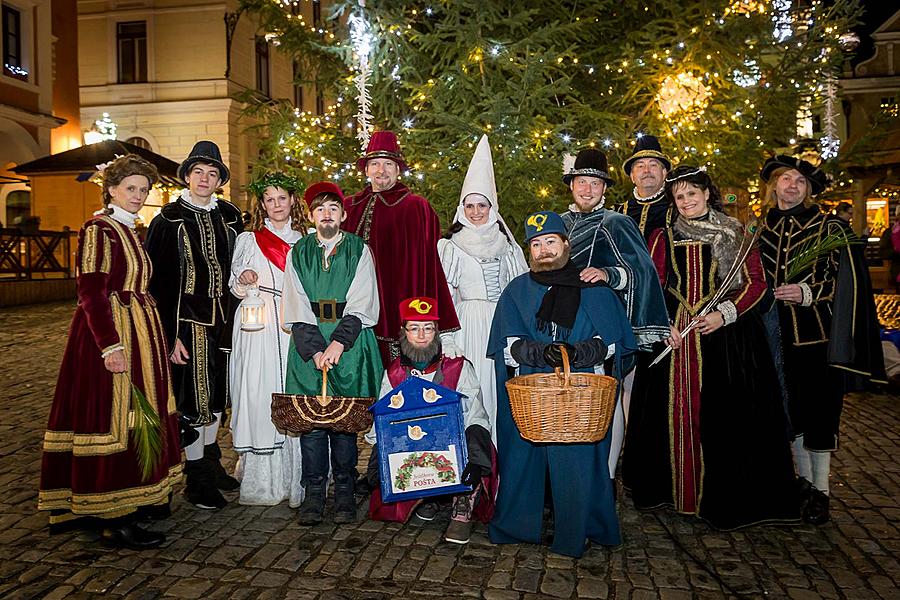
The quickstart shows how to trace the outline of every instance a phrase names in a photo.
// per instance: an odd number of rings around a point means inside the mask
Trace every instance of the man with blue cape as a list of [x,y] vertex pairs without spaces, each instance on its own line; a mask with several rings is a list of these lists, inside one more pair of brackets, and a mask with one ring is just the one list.
[[565,224],[557,214],[544,210],[528,217],[525,228],[531,270],[514,279],[500,295],[486,354],[495,360],[498,396],[497,417],[497,443],[500,471],[500,485],[495,514],[488,531],[493,543],[540,543],[547,476],[549,480],[554,518],[553,552],[580,558],[589,540],[609,547],[622,543],[615,505],[615,494],[608,467],[610,435],[595,443],[561,444],[538,444],[523,440],[512,417],[506,384],[509,364],[521,375],[550,371],[562,364],[561,347],[567,348],[574,372],[602,372],[603,364],[609,358],[616,376],[621,377],[638,346],[622,305],[613,291],[602,282],[585,282],[579,278],[580,269],[570,262]]

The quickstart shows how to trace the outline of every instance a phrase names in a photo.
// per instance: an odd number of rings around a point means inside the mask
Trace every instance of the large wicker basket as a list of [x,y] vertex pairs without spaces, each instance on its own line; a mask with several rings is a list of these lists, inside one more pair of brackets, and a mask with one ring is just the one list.
[[345,433],[356,433],[368,430],[373,422],[372,416],[368,409],[376,398],[369,397],[341,397],[327,396],[327,388],[328,368],[322,370],[323,378],[321,395],[272,394],[271,417],[274,424],[280,429],[297,434],[304,434],[316,429],[324,429]]
[[563,371],[557,368],[554,373],[541,373],[515,377],[506,382],[512,414],[522,437],[528,441],[542,443],[578,443],[597,442],[605,437],[615,409],[617,385],[615,378],[609,376],[587,373],[571,373],[568,354],[563,347]]

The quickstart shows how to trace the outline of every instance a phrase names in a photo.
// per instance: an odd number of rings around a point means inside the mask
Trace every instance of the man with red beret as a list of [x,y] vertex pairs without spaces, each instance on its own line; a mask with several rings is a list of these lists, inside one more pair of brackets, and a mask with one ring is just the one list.
[[[409,377],[415,376],[460,392],[468,455],[468,461],[461,475],[461,483],[473,486],[473,492],[453,495],[451,519],[445,534],[445,541],[464,545],[469,541],[476,501],[479,505],[478,516],[486,522],[492,514],[493,500],[496,493],[496,478],[490,479],[494,452],[490,434],[491,424],[483,404],[482,391],[474,366],[463,356],[449,357],[444,354],[438,324],[440,320],[437,300],[430,297],[411,297],[400,302],[398,315],[402,324],[399,340],[400,356],[390,363],[384,375],[379,396],[383,397]],[[374,490],[370,500],[370,517],[375,520],[405,521],[418,502],[414,500],[383,504],[378,487],[378,465],[374,459],[369,462],[369,482]],[[439,506],[429,498],[415,509],[416,517],[427,521],[434,520]],[[373,427],[366,436],[367,441],[373,444],[377,441]],[[377,450],[373,449],[371,456],[377,458]]]
[[[374,257],[381,306],[396,307],[403,299],[418,295],[434,297],[443,308],[439,323],[445,356],[455,357],[461,354],[450,334],[460,328],[437,251],[437,242],[441,236],[439,219],[426,199],[413,193],[397,179],[407,168],[394,132],[381,131],[372,135],[365,154],[357,161],[358,168],[366,174],[369,183],[362,191],[345,199],[347,218],[342,228],[359,236],[370,246]],[[399,314],[391,310],[385,310],[374,327],[384,365],[388,365],[399,353],[397,333],[400,329]]]
[[[331,370],[327,383],[329,396],[375,398],[383,369],[372,327],[378,319],[379,305],[372,254],[360,237],[339,229],[346,216],[343,209],[343,195],[336,183],[322,182],[310,186],[304,195],[317,234],[302,237],[293,247],[288,257],[284,283],[282,320],[284,327],[290,327],[295,351],[289,354],[284,391],[291,394],[318,395],[321,391],[322,369]],[[355,434],[316,429],[301,436],[302,480],[306,495],[299,512],[300,523],[315,524],[323,518],[330,452],[331,471],[334,479],[334,523],[350,523],[356,520],[354,487],[358,454]]]

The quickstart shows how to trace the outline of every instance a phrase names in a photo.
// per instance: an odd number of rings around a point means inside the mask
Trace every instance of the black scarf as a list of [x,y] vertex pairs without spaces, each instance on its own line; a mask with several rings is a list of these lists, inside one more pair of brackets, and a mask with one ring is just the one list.
[[567,339],[575,322],[580,303],[582,288],[594,287],[605,285],[605,282],[590,283],[580,280],[579,276],[582,270],[574,265],[571,260],[563,267],[557,270],[538,272],[532,271],[528,272],[534,282],[551,287],[544,296],[536,316],[538,329],[548,334],[552,334],[552,327],[551,323],[556,325],[562,339]]

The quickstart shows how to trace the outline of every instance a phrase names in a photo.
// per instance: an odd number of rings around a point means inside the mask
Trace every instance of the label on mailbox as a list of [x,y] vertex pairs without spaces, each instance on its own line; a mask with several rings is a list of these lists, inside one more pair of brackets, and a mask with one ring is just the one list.
[[390,453],[388,458],[391,476],[391,491],[396,494],[417,491],[428,490],[460,484],[460,469],[457,460],[457,451],[455,445],[451,445],[445,450],[434,450]]

